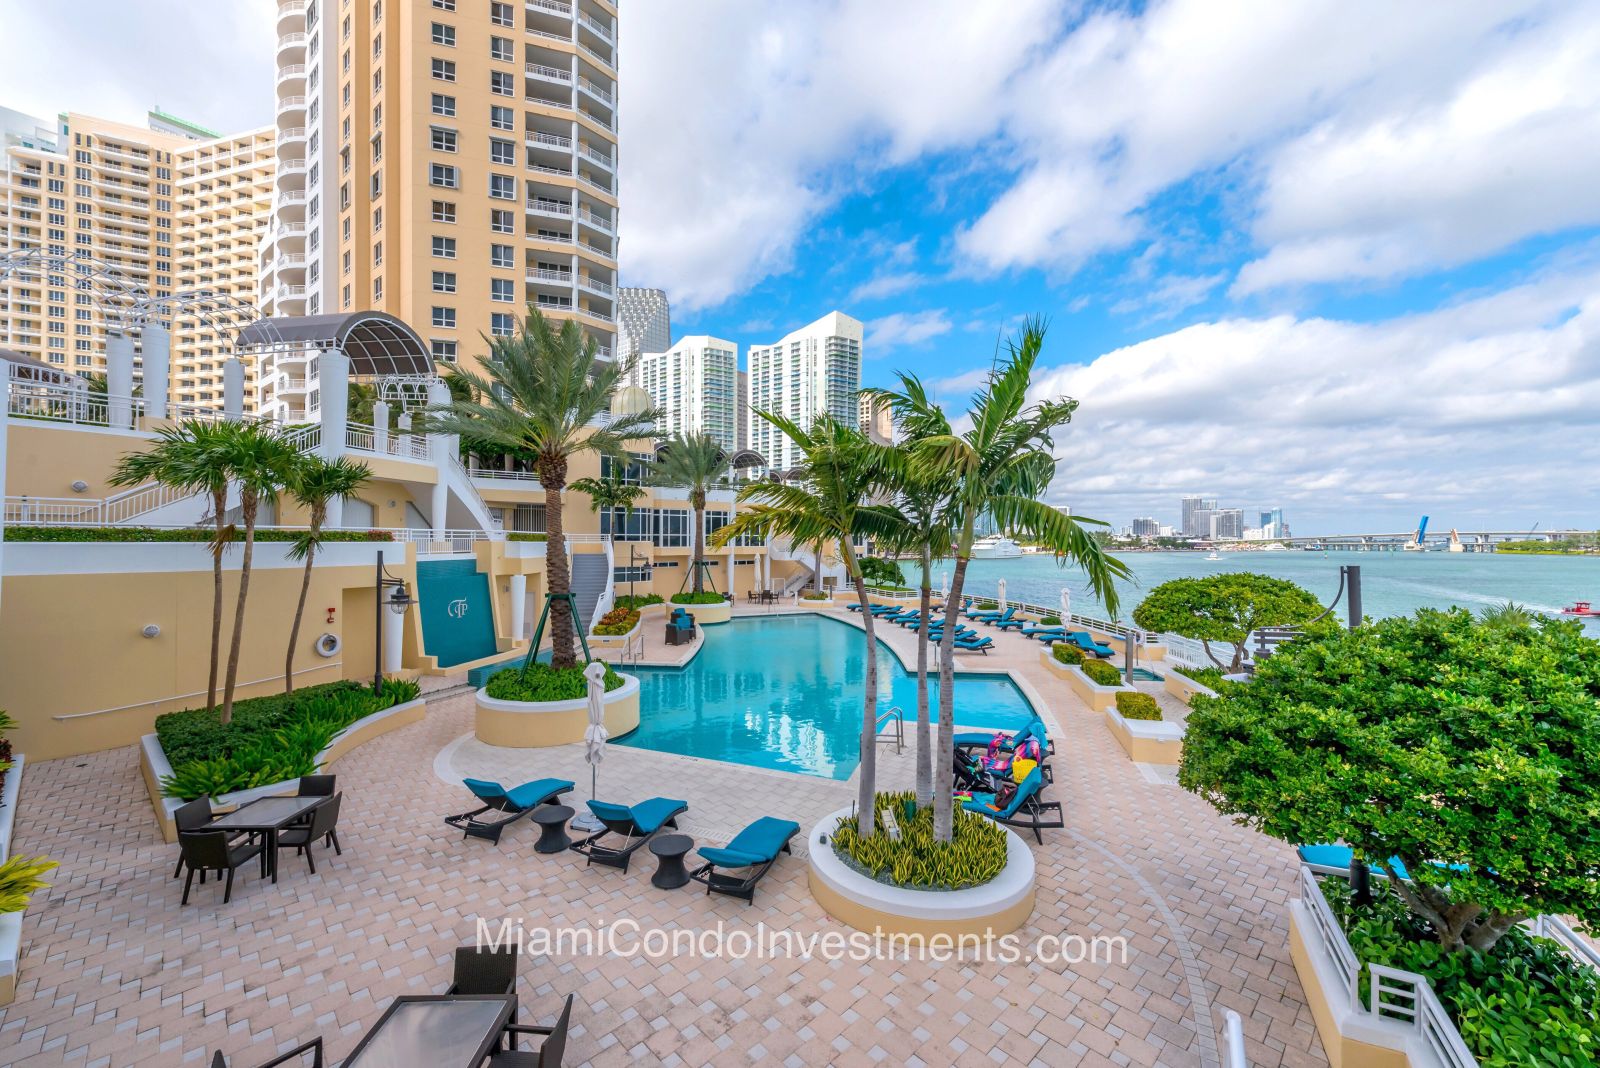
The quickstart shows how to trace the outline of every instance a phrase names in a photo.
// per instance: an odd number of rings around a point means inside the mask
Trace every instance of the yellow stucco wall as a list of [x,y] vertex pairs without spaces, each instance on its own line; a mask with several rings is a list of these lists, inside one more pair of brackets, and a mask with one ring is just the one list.
[[1331,991],[1323,987],[1316,969],[1311,962],[1310,951],[1299,928],[1297,918],[1291,912],[1290,933],[1291,959],[1304,990],[1325,1053],[1332,1068],[1406,1068],[1411,1063],[1404,1052],[1385,1048],[1344,1036],[1340,1032],[1330,1004]]
[[[151,440],[149,436],[131,432],[68,426],[12,417],[8,422],[10,430],[7,442],[5,492],[7,496],[32,496],[83,499],[87,502],[121,492],[120,488],[109,486],[106,481],[118,460],[125,454],[144,451]],[[87,488],[80,494],[71,489],[75,479],[87,482]]]

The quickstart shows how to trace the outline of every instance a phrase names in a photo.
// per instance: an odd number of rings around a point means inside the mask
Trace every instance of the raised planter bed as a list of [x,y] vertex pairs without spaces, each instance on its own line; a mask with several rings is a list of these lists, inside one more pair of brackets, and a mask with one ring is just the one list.
[[[581,743],[588,724],[588,698],[550,702],[524,702],[490,698],[484,688],[476,693],[475,735],[478,740],[490,745],[512,748],[532,748]],[[623,673],[624,686],[606,693],[603,703],[606,730],[612,738],[638,728],[640,719],[639,678]]]
[[1165,691],[1187,702],[1189,698],[1197,694],[1208,696],[1216,696],[1214,691],[1190,678],[1179,669],[1169,668],[1165,673],[1163,684]]
[[726,600],[714,603],[690,604],[680,604],[668,602],[669,616],[672,609],[681,608],[695,617],[696,626],[714,625],[728,622],[732,616],[732,603]]
[[[358,720],[334,737],[317,757],[323,769],[363,743],[388,732],[421,720],[426,712],[426,698],[419,698],[395,705]],[[141,769],[155,812],[158,825],[165,841],[176,842],[177,835],[173,814],[185,801],[162,796],[160,780],[173,772],[155,732],[141,737]],[[218,796],[211,799],[212,808],[230,810],[262,797],[291,794],[299,788],[297,778]]]
[[1181,761],[1183,739],[1185,731],[1182,724],[1159,720],[1132,720],[1125,718],[1117,709],[1114,703],[1104,711],[1108,728],[1130,759],[1136,762],[1169,765],[1176,765]]
[[[0,914],[0,1006],[8,1005],[14,1000],[19,971],[21,939],[22,912]],[[9,858],[11,840],[20,798],[22,776],[25,760],[22,754],[13,754],[13,767],[4,775],[4,784],[0,791],[0,863]]]
[[633,628],[623,634],[615,635],[598,635],[591,632],[588,636],[588,642],[592,649],[615,650],[625,647],[627,643],[639,635],[644,625],[644,615],[641,610],[639,619]]
[[1027,921],[1034,907],[1036,874],[1033,853],[1017,834],[1007,828],[1007,864],[998,877],[983,885],[955,891],[913,890],[883,884],[847,866],[823,839],[852,809],[847,806],[826,816],[811,829],[808,845],[809,879],[812,896],[834,918],[860,931],[896,935],[957,938],[961,936],[996,937],[1016,930]]
[[1077,665],[1066,665],[1054,660],[1047,648],[1041,654],[1046,663],[1053,664],[1052,671],[1065,680],[1073,691],[1092,711],[1101,712],[1114,707],[1117,693],[1135,690],[1127,685],[1107,686],[1094,682]]

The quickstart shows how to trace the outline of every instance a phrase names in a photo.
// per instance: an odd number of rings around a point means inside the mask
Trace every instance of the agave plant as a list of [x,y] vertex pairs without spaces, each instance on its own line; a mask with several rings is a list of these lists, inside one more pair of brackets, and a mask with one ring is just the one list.
[[30,897],[33,893],[49,885],[40,878],[46,872],[58,866],[56,862],[43,857],[30,857],[14,856],[0,864],[0,914],[20,912],[26,908]]

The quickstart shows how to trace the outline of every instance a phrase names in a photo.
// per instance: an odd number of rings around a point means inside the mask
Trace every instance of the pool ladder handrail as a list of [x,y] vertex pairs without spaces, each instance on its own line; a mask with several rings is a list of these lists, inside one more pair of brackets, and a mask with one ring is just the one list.
[[[897,754],[903,753],[905,745],[903,710],[898,706],[892,706],[889,711],[878,716],[875,725],[877,742],[893,741],[896,747]],[[884,730],[884,720],[893,718],[893,727],[889,732]]]

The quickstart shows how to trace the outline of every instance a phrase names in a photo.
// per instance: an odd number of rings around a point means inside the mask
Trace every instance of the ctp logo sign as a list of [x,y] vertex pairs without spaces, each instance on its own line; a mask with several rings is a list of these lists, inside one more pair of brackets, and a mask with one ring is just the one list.
[[464,618],[468,612],[468,601],[464,598],[459,598],[451,601],[447,607],[447,611],[450,617],[458,620]]

